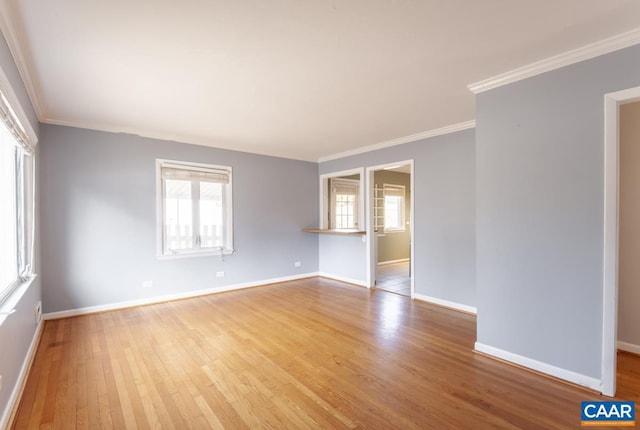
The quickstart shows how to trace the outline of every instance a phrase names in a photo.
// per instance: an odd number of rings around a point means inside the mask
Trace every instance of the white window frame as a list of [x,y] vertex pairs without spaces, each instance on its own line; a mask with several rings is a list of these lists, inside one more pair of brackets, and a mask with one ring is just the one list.
[[[406,187],[403,185],[393,184],[389,184],[385,183],[383,186],[383,196],[384,218],[383,226],[384,232],[394,233],[395,232],[406,232]],[[388,212],[386,204],[386,198],[389,190],[389,195],[394,195],[396,196],[401,194],[402,199],[401,212],[401,219],[400,221],[401,227],[397,228],[387,228],[386,225],[387,216]],[[390,191],[393,190],[393,193]]]
[[331,199],[330,186],[330,179],[337,178],[355,175],[359,175],[358,183],[359,183],[359,193],[357,200],[358,206],[357,210],[358,230],[365,231],[365,218],[364,191],[364,168],[357,168],[348,170],[322,174],[319,176],[320,198],[319,206],[320,214],[320,229],[330,229],[331,210],[330,197]]
[[16,170],[15,193],[17,209],[16,230],[18,237],[18,242],[16,251],[18,275],[14,282],[7,286],[0,286],[0,325],[6,317],[12,313],[16,295],[25,293],[27,287],[36,276],[34,265],[35,233],[35,196],[36,192],[35,167],[35,155],[38,138],[13,89],[8,78],[0,67],[0,118],[16,139]]
[[[163,159],[156,159],[156,203],[157,225],[157,258],[162,259],[169,259],[193,257],[224,255],[231,255],[235,250],[233,244],[233,200],[232,196],[233,186],[232,166],[215,165]],[[164,189],[162,177],[162,167],[168,167],[193,171],[199,171],[211,173],[226,173],[228,176],[228,183],[224,186],[223,197],[223,244],[221,247],[209,248],[195,248],[184,250],[165,250],[165,243],[164,220]],[[193,216],[199,221],[198,214]]]
[[[360,210],[359,206],[360,194],[360,180],[356,179],[336,178],[330,178],[329,183],[330,189],[329,193],[330,197],[330,229],[359,229],[360,221],[359,216]],[[337,228],[337,196],[339,195],[336,191],[336,186],[340,186],[353,189],[354,193],[348,195],[354,195],[353,210],[354,225],[350,227]]]

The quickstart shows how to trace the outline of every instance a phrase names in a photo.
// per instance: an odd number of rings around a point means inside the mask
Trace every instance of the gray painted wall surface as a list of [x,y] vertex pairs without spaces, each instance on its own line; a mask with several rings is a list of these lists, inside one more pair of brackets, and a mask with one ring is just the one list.
[[[42,237],[43,263],[42,274],[44,312],[53,312],[258,281],[318,271],[318,235],[303,233],[300,229],[318,224],[318,164],[126,135],[49,125],[41,125],[41,171]],[[156,187],[155,164],[158,158],[233,166],[234,244],[237,252],[221,261],[214,256],[164,260],[156,259]],[[142,289],[141,282],[153,280],[153,288]],[[216,278],[217,271],[225,271],[225,278]],[[302,267],[294,268],[294,261],[301,261]]]
[[603,298],[604,94],[640,85],[640,45],[494,89],[477,95],[477,240],[478,342],[594,378],[601,378],[601,357]]
[[[8,410],[8,402],[11,394],[16,386],[19,373],[24,361],[27,357],[28,350],[37,328],[34,316],[34,311],[37,304],[41,299],[41,277],[37,277],[17,303],[15,307],[16,312],[0,324],[0,344],[2,348],[0,355],[0,375],[2,375],[2,391],[0,391],[0,419]],[[10,52],[4,38],[0,34],[0,66],[10,82],[13,90],[18,98],[22,108],[29,119],[36,133],[39,131],[37,119]],[[37,223],[38,209],[36,204],[36,227],[35,272],[39,273],[39,241],[37,235],[39,227]]]
[[640,180],[640,101],[620,106],[620,186],[619,215],[619,270],[618,281],[619,287],[618,340],[640,347],[640,265],[638,260],[640,256],[640,194],[639,190]]
[[[416,293],[471,306],[476,306],[475,275],[475,131],[471,129],[321,163],[319,167],[321,174],[361,167],[367,167],[414,159],[414,213],[415,242],[414,246],[415,288]],[[350,238],[337,237],[335,241],[342,241],[345,246],[333,246],[329,249],[320,245],[320,259],[327,258],[328,253],[335,253],[331,258],[335,261],[352,261],[354,265],[362,265],[362,281],[366,282],[366,248],[348,242]],[[331,273],[332,267],[324,267],[324,271]]]
[[[392,232],[388,232],[378,231],[378,262],[392,261],[409,258],[410,256],[410,225],[406,224],[406,231]],[[383,189],[383,184],[401,185],[405,186],[405,220],[408,224],[410,220],[410,174],[399,172],[382,170],[374,172],[374,185]]]
[[323,274],[335,276],[358,283],[366,283],[366,243],[362,241],[363,236],[356,235],[352,236],[344,236],[329,234],[319,234],[319,271]]

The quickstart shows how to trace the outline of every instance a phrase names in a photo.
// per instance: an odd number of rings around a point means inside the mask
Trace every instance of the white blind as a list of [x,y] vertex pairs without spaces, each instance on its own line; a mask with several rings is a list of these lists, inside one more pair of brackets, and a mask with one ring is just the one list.
[[4,94],[0,93],[0,119],[15,138],[15,142],[21,147],[26,155],[33,155],[33,146],[29,141],[26,131],[18,119],[16,113],[11,107],[7,99]]
[[183,165],[168,164],[161,166],[161,175],[162,179],[184,180],[204,182],[223,183],[229,183],[230,172],[225,170],[211,169],[201,168],[193,166]]
[[396,186],[384,184],[384,195],[387,196],[393,196],[404,197],[405,195],[405,188],[402,186]]
[[358,195],[358,187],[357,183],[348,180],[332,179],[331,183],[334,193],[338,195],[351,195],[355,196]]

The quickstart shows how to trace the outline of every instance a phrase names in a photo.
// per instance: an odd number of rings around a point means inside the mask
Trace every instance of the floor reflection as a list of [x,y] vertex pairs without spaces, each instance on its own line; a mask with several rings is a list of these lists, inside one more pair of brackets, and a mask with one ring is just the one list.
[[410,261],[396,263],[379,265],[376,272],[376,288],[395,293],[407,296],[411,296]]
[[408,299],[388,294],[384,294],[378,316],[378,334],[382,339],[391,340],[397,336],[399,330],[403,324],[406,317],[406,300]]

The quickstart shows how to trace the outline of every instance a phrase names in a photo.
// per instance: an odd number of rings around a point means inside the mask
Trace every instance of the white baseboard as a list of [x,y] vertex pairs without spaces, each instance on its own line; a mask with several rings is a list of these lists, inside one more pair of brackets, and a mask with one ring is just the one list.
[[94,313],[128,308],[138,306],[161,303],[169,301],[189,298],[242,289],[295,280],[318,276],[317,272],[303,274],[244,283],[213,288],[145,298],[102,305],[86,307],[43,314],[43,319],[48,320],[63,318]]
[[364,281],[360,280],[332,274],[324,272],[319,272],[317,275],[321,277],[327,278],[347,283],[353,284],[364,287],[368,287],[366,281]]
[[43,330],[43,322],[40,320],[33,337],[30,346],[22,365],[15,385],[9,399],[4,413],[0,420],[0,429],[8,429],[14,418],[17,412],[20,400],[22,396],[32,365]]
[[409,262],[410,260],[410,258],[402,258],[404,259],[390,260],[379,262],[376,264],[380,266],[387,265],[397,263]]
[[415,293],[414,299],[424,301],[441,306],[449,308],[455,310],[476,315],[477,313],[477,307],[462,304],[441,299],[429,296]]
[[617,348],[620,350],[629,352],[640,355],[640,345],[637,345],[621,341],[617,341]]
[[602,391],[602,382],[598,379],[577,373],[526,357],[480,343],[476,341],[475,346],[475,350],[484,354],[534,370],[541,373],[545,374],[600,392]]

